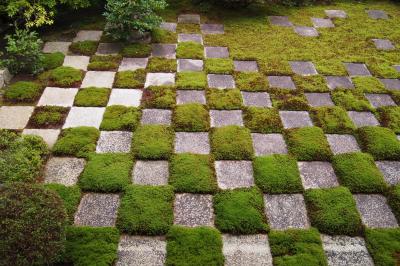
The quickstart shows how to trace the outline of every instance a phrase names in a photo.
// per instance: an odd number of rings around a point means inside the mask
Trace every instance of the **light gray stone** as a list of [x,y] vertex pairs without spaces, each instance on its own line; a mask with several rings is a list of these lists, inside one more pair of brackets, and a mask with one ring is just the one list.
[[123,46],[121,43],[99,43],[96,53],[98,55],[115,55],[119,53],[122,50]]
[[13,76],[9,71],[7,68],[3,68],[5,69],[0,69],[0,89],[6,85],[8,85],[10,82]]
[[105,108],[101,107],[72,107],[67,117],[64,125],[63,128],[86,126],[99,128],[100,125],[105,111]]
[[81,88],[94,87],[112,88],[115,76],[115,72],[105,71],[87,71],[82,83]]
[[347,13],[345,11],[341,10],[325,10],[325,14],[330,18],[347,18]]
[[332,90],[338,88],[344,88],[353,89],[354,87],[354,86],[350,78],[346,76],[327,76],[326,79],[328,87]]
[[178,23],[163,22],[160,24],[160,28],[170,32],[176,32],[177,24]]
[[191,103],[195,103],[206,104],[205,92],[202,90],[178,90],[176,99],[178,105]]
[[24,135],[33,135],[37,136],[42,137],[50,149],[52,148],[57,140],[60,133],[60,130],[58,129],[24,129],[22,133]]
[[318,74],[316,69],[313,63],[309,61],[290,61],[289,63],[293,72],[296,74],[304,76],[309,76]]
[[297,128],[304,127],[313,126],[313,124],[310,117],[308,112],[306,111],[279,111],[279,114],[283,124],[284,128],[288,129],[289,128]]
[[179,59],[178,58],[177,63],[178,72],[189,71],[203,71],[203,60],[187,59]]
[[88,56],[65,56],[63,64],[63,66],[67,66],[72,67],[78,69],[82,69],[80,70],[86,71],[90,60],[90,57]]
[[3,106],[1,107],[0,108],[0,129],[23,129],[27,124],[31,115],[32,115],[34,108],[33,106]]
[[174,85],[175,83],[175,73],[147,73],[144,87],[146,88],[150,86],[167,86]]
[[136,161],[133,172],[133,183],[143,185],[168,185],[169,171],[168,161]]
[[381,10],[368,10],[366,11],[370,18],[375,19],[389,19],[389,18],[386,12]]
[[275,154],[287,154],[287,147],[284,139],[282,135],[283,134],[268,134],[252,133],[251,136],[252,136],[253,146],[255,153],[256,156],[259,156]]
[[331,19],[323,18],[311,18],[312,22],[313,22],[313,26],[316,28],[331,28],[335,27]]
[[148,58],[123,58],[119,66],[118,71],[134,71],[138,69],[145,69],[148,63]]
[[203,226],[214,226],[214,221],[213,206],[212,195],[194,194],[185,193],[181,194],[175,194],[174,211],[174,224],[176,224],[190,227]]
[[235,88],[235,83],[234,79],[232,75],[214,74],[208,74],[207,77],[208,83],[208,87],[212,88],[225,89]]
[[358,76],[371,76],[371,74],[366,65],[361,63],[344,63],[345,66],[350,77]]
[[306,99],[307,97],[308,104],[312,107],[330,106],[334,106],[334,104],[329,93],[305,93]]
[[240,72],[258,72],[258,66],[257,61],[239,61],[235,60],[234,63],[234,70]]
[[178,34],[178,42],[195,42],[201,44],[203,44],[203,39],[201,34],[191,34],[181,33],[183,34]]
[[101,130],[99,139],[97,143],[96,152],[99,153],[126,153],[130,152],[132,136],[132,132],[122,131],[102,131]]
[[293,28],[295,29],[294,30],[298,35],[306,37],[315,37],[319,36],[319,34],[317,30],[313,27],[303,26],[297,26]]
[[177,45],[175,44],[153,44],[152,47],[152,56],[155,57],[159,57],[169,59],[175,59],[176,57],[176,49]]
[[196,24],[200,24],[200,15],[196,14],[182,14],[178,16],[178,23]]
[[208,58],[229,58],[229,52],[227,47],[205,47],[205,57]]
[[373,113],[369,112],[362,112],[352,111],[348,111],[348,114],[351,119],[353,122],[357,127],[370,126],[379,126],[379,123]]
[[224,34],[224,26],[221,24],[202,24],[200,25],[201,29],[201,32],[204,34]]
[[295,85],[291,77],[289,76],[268,76],[268,78],[269,84],[271,88],[292,89],[296,89]]
[[46,53],[51,53],[60,52],[64,54],[67,54],[69,50],[69,45],[70,47],[71,42],[46,42],[43,48],[43,52]]
[[85,160],[80,158],[60,157],[51,157],[48,161],[45,167],[44,172],[44,183],[55,183],[62,184],[66,186],[71,186],[76,184],[80,175],[84,169],[86,162]]
[[77,34],[75,38],[74,37],[73,42],[86,41],[100,41],[103,31],[89,30],[80,30]]
[[209,154],[210,152],[210,148],[208,132],[176,132],[175,135],[175,153],[183,153],[204,154]]
[[394,50],[396,48],[390,40],[384,39],[372,39],[373,43],[374,41],[375,47],[379,50]]
[[400,90],[400,79],[380,79],[380,80],[384,85],[386,89],[391,90]]
[[230,125],[234,125],[243,126],[242,110],[233,110],[229,111],[225,110],[210,110],[210,121],[211,127],[221,127]]
[[393,100],[389,94],[370,94],[368,93],[364,95],[366,96],[366,97],[373,107],[376,108],[383,106],[396,106],[396,104]]
[[254,185],[253,173],[252,162],[250,161],[231,161],[228,160],[224,161],[215,161],[215,167],[217,180],[219,188],[224,189],[232,189],[246,187],[250,187]]
[[127,106],[138,107],[140,104],[142,96],[142,91],[138,89],[112,89],[111,92],[109,100],[107,106],[114,105],[122,105]]
[[330,134],[326,134],[326,136],[330,146],[330,148],[334,155],[345,153],[357,152],[361,151],[354,136],[352,135],[348,135]]
[[400,183],[400,161],[377,161],[375,162],[380,171],[382,172],[386,182],[391,185],[395,185]]
[[78,91],[78,89],[74,88],[62,88],[50,87],[46,87],[37,105],[40,106],[56,106],[69,107],[73,106],[74,100],[76,95]]
[[334,170],[330,162],[315,161],[310,162],[298,162],[298,166],[303,185],[305,189],[316,188],[327,188],[339,186]]
[[[400,72],[400,65],[397,65],[393,66],[396,71],[399,72]],[[1,69],[0,71],[1,73]]]
[[287,27],[292,27],[293,25],[293,23],[288,20],[290,19],[286,16],[268,16],[269,20],[272,25]]
[[144,109],[142,113],[142,117],[141,122],[143,124],[151,124],[170,125],[171,123],[171,118],[172,112],[171,110],[161,109]]
[[272,101],[271,103],[270,95],[266,92],[247,92],[243,91],[241,92],[243,100],[245,106],[265,107],[272,107]]

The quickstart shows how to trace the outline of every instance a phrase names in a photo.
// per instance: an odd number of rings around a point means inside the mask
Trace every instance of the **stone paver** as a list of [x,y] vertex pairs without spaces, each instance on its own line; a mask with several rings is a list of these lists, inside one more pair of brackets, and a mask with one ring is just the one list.
[[43,52],[46,53],[51,53],[60,52],[64,54],[67,54],[69,50],[69,45],[70,47],[71,42],[46,42],[43,48]]
[[383,195],[377,194],[354,194],[353,196],[356,202],[357,208],[361,215],[361,218],[363,222],[367,227],[376,228],[399,227],[395,217],[387,203],[386,199]]
[[297,26],[293,28],[295,29],[294,30],[298,35],[306,37],[315,37],[319,36],[319,34],[317,30],[313,27],[303,26]]
[[344,63],[345,66],[350,77],[351,76],[371,76],[371,74],[368,69],[366,65],[361,63]]
[[313,25],[316,28],[331,28],[335,27],[331,19],[323,18],[311,18]]
[[327,134],[326,135],[327,139],[330,146],[331,151],[336,155],[336,154],[349,153],[354,152],[358,152],[361,150],[360,149],[356,140],[354,136],[353,135]]
[[284,139],[282,134],[268,134],[252,133],[253,146],[255,153],[256,156],[259,156],[275,154],[287,154],[287,147]]
[[123,58],[119,66],[118,71],[134,71],[138,69],[145,69],[148,63],[148,58]]
[[111,92],[109,100],[107,106],[114,105],[122,105],[126,106],[139,107],[142,96],[142,91],[137,89],[112,89]]
[[254,185],[253,173],[252,162],[250,161],[231,161],[228,160],[224,161],[216,161],[215,164],[216,175],[219,188],[224,189],[232,189],[244,187],[250,187]]
[[13,76],[6,67],[5,69],[0,69],[0,88],[2,88],[6,85],[8,85],[13,77]]
[[183,153],[204,154],[209,154],[210,152],[210,148],[208,132],[176,132],[175,135],[175,153]]
[[68,89],[66,88],[46,87],[37,105],[40,106],[56,106],[69,107],[73,106],[74,100],[75,97],[79,89],[73,88]]
[[144,109],[142,113],[142,117],[141,122],[143,124],[151,124],[170,125],[171,123],[171,118],[172,112],[171,110],[161,109]]
[[234,79],[232,75],[214,74],[209,74],[207,75],[208,85],[211,89],[212,88],[224,89],[235,88],[235,83]]
[[206,104],[206,100],[205,93],[204,91],[196,90],[178,90],[176,99],[178,105],[191,103],[195,103]]
[[176,224],[190,227],[203,226],[213,226],[214,224],[213,203],[212,199],[212,195],[192,194],[186,193],[181,194],[175,194],[174,211],[174,224]]
[[176,57],[176,44],[153,44],[152,47],[152,56],[155,57],[160,57],[168,59],[175,59]]
[[144,87],[146,88],[150,86],[167,86],[174,85],[175,83],[175,74],[173,73],[147,73],[146,78],[145,85]]
[[172,32],[176,32],[177,27],[177,23],[166,22],[162,22],[160,25],[160,28],[165,30],[168,31]]
[[133,183],[143,185],[168,185],[169,170],[168,161],[136,161],[133,172]]
[[384,85],[386,89],[391,90],[400,90],[400,79],[380,79],[380,80]]
[[204,34],[224,34],[224,26],[221,24],[201,24],[201,32]]
[[391,41],[386,39],[372,39],[373,43],[374,41],[375,47],[379,50],[394,50],[395,48],[395,47]]
[[105,108],[101,107],[72,107],[67,117],[64,125],[63,128],[86,126],[99,128],[100,125],[105,111]]
[[191,34],[181,33],[183,34],[178,34],[178,42],[195,42],[201,44],[203,44],[203,39],[201,34]]
[[33,113],[34,107],[32,106],[3,106],[1,107],[0,108],[0,129],[23,129],[27,124],[32,113]]
[[381,10],[368,10],[366,11],[370,18],[375,19],[387,19],[389,18],[386,12]]
[[60,130],[58,129],[24,129],[22,133],[24,135],[34,135],[42,137],[50,149],[51,149],[57,140],[60,133]]
[[122,50],[123,46],[121,43],[99,43],[96,53],[98,55],[115,55],[119,53]]
[[259,265],[268,266],[272,266],[272,257],[268,240],[268,236],[259,234],[253,235],[226,235],[222,235],[223,243],[223,253],[225,257],[225,265],[235,266],[248,265],[252,265],[254,266]]
[[296,74],[304,76],[309,76],[318,74],[316,69],[313,63],[309,61],[290,61],[289,63],[293,72]]
[[305,95],[309,105],[312,107],[329,106],[334,106],[334,104],[329,93],[305,93]]
[[131,132],[123,131],[101,131],[100,133],[100,137],[97,143],[96,152],[99,153],[128,153],[130,150],[131,146],[132,134]]
[[268,16],[269,20],[272,25],[287,27],[292,27],[293,25],[293,23],[288,20],[290,19],[286,16]]
[[75,38],[74,37],[73,42],[86,41],[100,41],[103,31],[89,30],[80,30],[77,34]]
[[303,185],[305,189],[316,188],[327,188],[339,186],[334,170],[331,163],[327,162],[317,161],[311,162],[298,162],[298,166]]
[[302,194],[289,194],[271,195],[265,194],[264,197],[265,210],[271,229],[282,230],[293,228],[306,228],[310,227],[304,200],[304,199]]
[[112,88],[115,76],[115,72],[105,71],[88,71],[83,79],[81,87],[83,88],[90,87],[95,87]]
[[240,72],[258,72],[258,66],[257,61],[239,61],[235,60],[234,63],[234,70]]
[[344,88],[353,89],[354,87],[354,86],[350,78],[346,76],[327,76],[326,79],[328,87],[332,90],[338,88]]
[[265,107],[272,107],[272,103],[269,94],[266,92],[247,92],[243,91],[241,92],[243,100],[245,106]]
[[229,52],[227,47],[206,47],[204,48],[205,52],[205,57],[208,58],[228,58],[229,56]]
[[397,65],[393,66],[396,71],[399,72],[400,72],[400,65]]
[[373,113],[369,112],[362,112],[352,111],[348,111],[348,114],[351,119],[353,122],[357,127],[370,126],[379,126],[379,123]]
[[373,266],[374,264],[372,259],[368,252],[364,238],[359,237],[339,236],[322,235],[321,235],[323,247],[328,261],[328,266]]
[[67,66],[86,71],[90,60],[90,57],[88,56],[65,56],[63,64],[63,66]]
[[313,124],[310,117],[308,112],[306,111],[279,111],[279,114],[283,124],[284,128],[288,129],[289,128],[297,128],[304,127],[313,126]]
[[203,60],[185,59],[179,59],[178,58],[177,63],[178,72],[189,71],[203,71]]
[[365,94],[366,97],[373,107],[376,108],[383,106],[396,106],[396,104],[393,100],[389,94]]
[[268,76],[268,79],[270,87],[274,88],[291,89],[296,89],[295,85],[291,77],[289,76]]
[[210,110],[210,121],[211,127],[221,127],[229,125],[234,125],[243,126],[242,110],[234,110],[230,111],[224,110]]
[[182,14],[178,16],[178,23],[198,24],[200,24],[200,15],[194,14]]
[[345,11],[341,10],[325,10],[325,14],[330,18],[347,18],[347,13]]
[[77,211],[75,215],[75,225],[82,226],[107,227],[115,225],[116,218],[120,200],[118,194],[108,194],[92,193],[88,193],[83,196],[80,203]]
[[44,172],[44,183],[55,183],[62,184],[67,186],[71,186],[76,184],[81,173],[84,169],[86,162],[85,160],[80,158],[60,157],[51,157],[48,161],[45,167]]
[[391,185],[395,185],[399,183],[400,183],[400,161],[377,161],[375,162],[380,171],[382,172],[386,182]]

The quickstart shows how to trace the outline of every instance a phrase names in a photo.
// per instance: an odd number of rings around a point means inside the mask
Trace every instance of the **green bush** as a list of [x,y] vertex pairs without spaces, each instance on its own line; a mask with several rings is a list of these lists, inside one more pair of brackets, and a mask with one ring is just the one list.
[[400,184],[397,185],[392,187],[389,193],[388,201],[391,207],[393,212],[397,219],[398,220],[400,220]]
[[77,54],[85,55],[88,56],[93,55],[96,53],[98,45],[98,43],[97,41],[93,41],[88,40],[84,41],[74,42],[70,45],[69,49],[74,53]]
[[336,105],[340,106],[347,110],[360,111],[366,111],[371,110],[373,109],[371,105],[362,93],[356,92],[352,90],[342,89],[335,89],[331,94],[332,100],[335,104]]
[[166,234],[173,223],[173,206],[174,194],[172,186],[145,186],[131,185],[125,188],[120,207],[118,212],[118,216],[116,225],[122,232],[130,234],[149,235],[162,235]]
[[311,221],[311,225],[316,227],[323,233],[335,235],[348,235],[352,236],[361,234],[363,227],[360,216],[356,208],[356,204],[350,191],[344,187],[335,187],[337,188],[319,189],[310,189],[305,191],[304,195],[308,211],[308,214]]
[[396,134],[400,134],[400,106],[386,106],[384,107],[378,108],[378,112],[379,118],[380,121],[382,126],[387,127],[394,131]]
[[177,79],[176,84],[179,89],[204,89],[207,85],[207,78],[204,72],[179,72],[176,77]]
[[302,183],[301,181],[296,159],[286,155],[281,155],[275,154],[270,156],[266,156],[256,157],[253,162],[254,176],[255,184],[265,193],[273,194],[280,193],[301,193],[303,190]]
[[141,113],[140,110],[134,107],[128,107],[120,105],[113,105],[107,107],[103,116],[103,119],[100,128],[101,130],[112,131],[118,130],[125,131],[134,131],[137,127],[139,125]]
[[210,1],[216,4],[221,5],[225,7],[232,8],[243,8],[248,6],[251,4],[259,2],[256,0],[224,0],[220,1],[214,0],[212,0]]
[[150,45],[148,44],[142,44],[136,43],[138,44],[131,44],[124,47],[121,52],[123,57],[143,58],[148,57],[151,55],[151,51],[152,49]]
[[273,106],[274,107],[283,110],[308,110],[309,108],[308,102],[303,92],[297,90],[275,89],[270,94]]
[[47,85],[53,85],[59,87],[79,87],[78,84],[82,81],[83,77],[83,75],[82,71],[74,68],[65,66],[62,66],[49,71],[49,80],[50,84]]
[[268,89],[268,82],[267,78],[263,74],[256,72],[241,72],[239,73],[235,73],[235,83],[237,88],[244,91],[264,91]]
[[74,106],[89,107],[101,107],[106,106],[108,101],[111,90],[107,88],[88,87],[90,88],[88,88],[80,89],[76,95],[74,101]]
[[213,198],[215,218],[215,226],[222,232],[236,234],[252,234],[265,232],[269,230],[269,229],[264,212],[264,205],[262,193],[256,188],[249,189],[245,189],[229,190],[218,193]]
[[386,188],[386,184],[384,180],[383,176],[379,170],[376,166],[373,159],[369,154],[358,152],[352,153],[339,154],[333,157],[333,166],[340,182],[345,186],[349,188],[353,193],[380,193],[384,192]]
[[278,109],[270,108],[249,107],[244,110],[244,118],[243,116],[245,126],[253,132],[262,133],[268,134],[266,133],[278,133],[282,132],[283,126],[279,114]]
[[232,59],[214,58],[210,58],[205,60],[205,69],[206,73],[221,74],[230,74],[232,73],[234,68],[234,64]]
[[327,87],[326,81],[323,75],[317,75],[307,76],[295,75],[292,77],[297,89],[302,90],[306,92],[328,92],[329,90],[328,85]]
[[167,235],[167,253],[166,264],[167,266],[180,265],[207,265],[222,266],[224,263],[224,257],[222,251],[222,239],[220,233],[216,229],[208,227],[187,228],[180,226],[172,226]]
[[174,112],[173,118],[173,122],[175,131],[192,132],[202,132],[209,131],[210,126],[208,110],[202,105],[197,103],[190,104],[186,104],[177,106]]
[[145,97],[143,97],[142,104],[143,108],[156,108],[169,109],[175,107],[176,92],[175,88],[170,86],[152,86],[145,89],[144,94],[145,92]]
[[44,54],[43,57],[43,64],[44,70],[50,70],[58,67],[63,65],[64,60],[65,56],[63,53],[59,52],[54,52],[56,53],[52,53]]
[[345,110],[340,107],[334,106],[336,107],[321,107],[313,108],[310,113],[312,119],[315,125],[321,127],[325,133],[336,134],[351,134],[356,127],[355,126]]
[[148,64],[146,69],[148,72],[159,73],[175,73],[177,69],[177,63],[175,59],[169,59],[154,57],[149,59]]
[[206,95],[209,108],[214,109],[225,110],[240,109],[242,106],[242,96],[240,92],[240,90],[236,89],[222,90],[218,89],[208,89]]
[[7,265],[48,265],[57,262],[64,248],[65,230],[66,221],[67,217],[61,199],[53,192],[45,189],[38,185],[19,183],[14,183],[0,187],[0,218],[1,220],[0,233],[2,239],[1,246],[2,264]]
[[139,70],[131,71],[125,71],[117,72],[115,79],[114,87],[121,88],[143,88],[144,86],[146,76],[146,72],[142,69],[137,69]]
[[182,193],[214,193],[217,189],[217,183],[214,176],[213,166],[212,159],[208,155],[190,154],[177,154],[171,157],[169,170],[170,174],[169,179],[169,184],[174,187],[175,192]]
[[28,125],[34,128],[58,128],[62,126],[68,113],[69,109],[69,108],[62,107],[58,106],[40,106],[35,108],[34,112],[29,121]]
[[202,45],[198,43],[194,42],[182,42],[178,44],[176,51],[176,57],[179,58],[198,59],[203,59],[204,57],[204,49]]
[[4,96],[5,100],[13,102],[33,102],[37,100],[41,95],[42,90],[42,86],[39,84],[34,82],[24,81],[19,81],[7,87],[5,91]]
[[250,132],[247,128],[236,126],[227,126],[219,128],[214,128],[212,132],[211,138],[211,142],[212,152],[216,160],[251,160],[254,154]]
[[366,239],[367,247],[369,252],[373,258],[376,266],[383,266],[398,265],[398,258],[397,256],[400,252],[400,229],[396,228],[387,228],[383,229],[366,229]]
[[74,128],[68,128],[63,130],[60,135],[59,138],[53,147],[53,153],[56,155],[61,155],[81,157],[87,157],[90,153],[95,151],[96,147],[96,143],[99,137],[99,132],[96,128],[92,127],[76,127]]
[[140,159],[156,160],[159,159],[169,159],[172,153],[173,148],[174,136],[174,131],[170,128],[166,126],[160,125],[142,125],[137,128],[133,135],[132,145],[132,149],[136,157]]
[[53,183],[49,184],[45,184],[44,186],[48,189],[55,192],[62,199],[70,225],[74,222],[74,215],[78,207],[80,201],[81,195],[81,191],[79,187],[75,185],[73,186],[67,186],[60,184]]

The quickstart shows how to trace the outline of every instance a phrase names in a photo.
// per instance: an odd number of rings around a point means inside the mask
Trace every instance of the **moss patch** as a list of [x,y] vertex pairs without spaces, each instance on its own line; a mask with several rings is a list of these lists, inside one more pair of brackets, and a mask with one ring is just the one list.
[[168,44],[177,42],[177,35],[175,32],[171,32],[160,28],[155,28],[157,29],[153,29],[151,33],[152,38],[151,38],[153,43],[166,43]]
[[115,77],[114,87],[121,88],[143,88],[145,82],[146,74],[145,70],[141,69],[137,69],[139,70],[131,71],[125,71],[117,72],[116,76]]
[[226,110],[240,109],[242,106],[242,97],[240,91],[241,90],[235,89],[224,90],[216,89],[208,89],[206,94],[207,102],[209,106],[211,109]]
[[321,107],[313,108],[310,113],[312,119],[315,125],[321,127],[325,133],[336,134],[351,134],[356,127],[348,116],[346,111],[340,107]]
[[366,126],[358,129],[357,132],[357,138],[363,151],[371,153],[375,160],[396,160],[400,159],[400,143],[397,138],[397,137],[393,131],[387,128],[381,127]]
[[256,72],[241,72],[239,73],[235,73],[234,77],[235,79],[235,83],[237,88],[244,91],[264,91],[268,89],[268,82],[267,78],[263,74]]
[[398,221],[400,218],[400,184],[397,185],[392,187],[389,193],[388,200],[393,212],[397,219]]
[[151,54],[152,47],[148,44],[131,44],[124,47],[121,52],[122,56],[125,57],[142,58],[149,57]]
[[325,78],[321,75],[303,76],[297,75],[295,75],[292,77],[295,84],[296,84],[296,88],[302,90],[306,92],[328,92],[329,90]]
[[339,89],[335,89],[331,94],[332,101],[337,105],[342,107],[347,110],[358,111],[365,111],[372,110],[373,108],[363,94],[351,90]]
[[174,132],[169,127],[160,125],[142,125],[144,126],[139,126],[133,135],[132,145],[132,149],[136,157],[140,159],[156,160],[159,159],[169,159],[172,153],[173,148],[174,136]]
[[269,108],[249,107],[244,110],[244,125],[248,128],[253,132],[262,133],[278,133],[282,132],[283,126],[279,114],[278,110],[273,108]]
[[36,107],[28,123],[28,128],[59,128],[63,125],[69,110],[69,108],[62,107],[56,106],[40,106]]
[[356,90],[366,93],[374,93],[385,92],[386,90],[383,84],[384,83],[381,83],[379,79],[374,77],[353,77],[352,80]]
[[122,56],[118,55],[95,55],[91,57],[90,62],[88,66],[88,70],[99,71],[117,71],[119,65],[122,59]]
[[400,253],[400,229],[396,228],[390,229],[366,229],[366,239],[367,247],[369,252],[373,258],[376,266],[394,265],[398,264],[398,256]]
[[101,130],[112,131],[116,130],[129,131],[134,131],[137,127],[139,125],[141,113],[140,110],[134,107],[128,107],[120,105],[113,105],[106,108],[100,128]]
[[54,52],[56,53],[51,53],[43,54],[43,66],[44,70],[50,70],[58,67],[63,65],[64,60],[65,56],[63,53],[59,52]]
[[207,78],[204,72],[180,72],[176,75],[177,79],[176,84],[179,89],[204,89],[207,85]]
[[176,53],[176,57],[179,58],[198,59],[203,59],[204,57],[204,49],[203,45],[200,44],[195,42],[182,42],[177,45]]
[[233,60],[229,59],[219,58],[210,58],[205,60],[205,69],[206,73],[221,74],[231,74],[233,73],[234,65]]
[[202,132],[209,131],[210,126],[209,115],[208,111],[203,105],[196,103],[189,104],[181,105],[177,106],[174,112],[173,119],[173,123],[175,131],[192,132]]
[[37,100],[41,95],[42,90],[42,86],[39,84],[34,82],[24,81],[19,81],[9,86],[5,89],[4,98],[6,101],[15,102],[26,102],[31,103]]
[[95,54],[99,43],[97,41],[93,41],[87,40],[85,41],[81,41],[72,43],[69,48],[73,53],[83,55],[89,56]]
[[400,134],[400,107],[398,106],[386,106],[378,108],[379,121],[380,120],[382,126],[387,127],[394,131],[396,134]]
[[174,87],[168,86],[153,86],[146,88],[144,91],[144,95],[142,99],[142,104],[144,108],[154,108],[169,109],[174,107],[175,105],[176,94],[176,90]]
[[158,73],[172,73],[176,72],[177,68],[177,63],[175,59],[167,59],[163,58],[153,57],[154,58],[150,58],[148,62],[147,69],[145,69],[149,72]]
[[108,99],[111,92],[111,90],[107,88],[102,88],[90,87],[88,88],[80,89],[76,95],[74,101],[74,106],[89,107],[102,107],[107,105]]
[[296,90],[274,89],[270,94],[273,106],[276,108],[283,110],[294,110],[292,111],[301,110],[308,110],[309,108],[308,102],[305,96],[301,91],[297,90]]
[[56,155],[67,155],[79,157],[87,157],[90,152],[94,152],[96,148],[96,143],[99,137],[100,133],[96,128],[92,127],[76,127],[74,128],[68,128],[63,130],[53,148],[53,153]]

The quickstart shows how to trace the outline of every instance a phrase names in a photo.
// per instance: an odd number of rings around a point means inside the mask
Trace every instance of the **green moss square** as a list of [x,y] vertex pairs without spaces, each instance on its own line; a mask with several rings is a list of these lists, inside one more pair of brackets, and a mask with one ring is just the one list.
[[47,86],[58,87],[62,87],[73,88],[80,87],[80,84],[83,78],[83,71],[81,70],[66,66],[61,66],[47,72],[42,73],[39,78],[39,79],[43,84]]
[[351,134],[356,127],[355,126],[345,110],[340,107],[334,106],[336,107],[319,107],[311,109],[310,115],[315,125],[321,127],[325,133],[336,134]]
[[173,223],[173,206],[174,194],[172,186],[149,186],[129,185],[124,191],[118,213],[116,225],[122,233],[145,235],[162,235],[166,234]]
[[213,198],[215,218],[215,226],[222,232],[236,234],[252,234],[265,232],[269,230],[266,218],[263,212],[264,208],[263,197],[262,193],[256,188],[249,189],[245,189],[229,190],[217,193]]
[[340,183],[349,188],[351,192],[356,193],[380,193],[384,192],[386,188],[386,184],[383,177],[382,173],[378,169],[374,162],[372,156],[365,153],[357,152],[355,153],[350,153],[340,154],[333,157],[333,166]]
[[132,145],[132,149],[135,155],[138,159],[159,160],[163,159],[167,160],[171,156],[173,149],[174,135],[174,131],[170,128],[166,126],[160,125],[142,125],[137,128],[133,135]]
[[175,59],[169,59],[154,57],[149,59],[146,70],[149,72],[158,73],[172,73],[176,72],[177,68],[177,63]]
[[174,155],[171,159],[169,168],[170,173],[169,180],[169,184],[174,187],[175,192],[182,193],[213,193],[218,189],[216,180],[215,180],[212,160],[209,155],[189,154],[186,153]]
[[249,129],[237,126],[226,126],[222,127],[213,129],[211,138],[211,142],[212,152],[216,160],[251,160],[254,154],[251,137]]
[[193,34],[197,33],[201,33],[200,25],[199,24],[185,23],[178,23],[177,26],[177,30],[176,28],[177,33]]
[[64,59],[65,59],[65,55],[63,53],[59,52],[54,52],[56,53],[47,53],[43,54],[43,66],[44,70],[50,70],[58,67],[63,65]]
[[144,96],[142,100],[142,104],[144,108],[153,108],[170,109],[174,107],[175,105],[176,94],[176,90],[174,87],[170,86],[152,86],[147,88],[144,92]]
[[117,71],[119,65],[122,59],[122,55],[95,55],[91,57],[90,62],[88,66],[88,70],[101,71]]
[[74,42],[69,46],[69,50],[73,52],[75,54],[85,55],[87,56],[94,55],[96,52],[99,44],[97,41],[93,41],[87,40],[85,41]]
[[253,162],[254,176],[255,184],[265,193],[273,194],[288,193],[301,193],[303,190],[302,183],[301,181],[296,159],[293,158],[287,155],[281,155],[275,154],[270,156],[266,156],[256,157]]
[[290,110],[294,111],[301,110],[309,110],[310,106],[309,108],[308,102],[305,96],[301,91],[297,90],[296,90],[274,89],[270,94],[273,106],[281,110]]
[[104,154],[93,154],[89,156],[89,159],[82,174],[81,175],[78,183],[81,188],[86,191],[103,192],[109,193],[122,191],[127,185],[131,183],[131,178],[130,174],[133,164],[133,160],[129,154],[109,153]]
[[236,89],[221,90],[219,89],[208,89],[206,94],[207,102],[211,110],[212,109],[225,110],[229,110],[240,109],[242,106],[242,96],[240,90]]
[[35,108],[35,109],[28,123],[28,128],[59,128],[63,125],[67,115],[69,111],[69,108],[57,106],[39,106]]
[[278,110],[273,108],[269,108],[249,107],[244,110],[244,122],[245,126],[251,130],[251,132],[264,133],[278,133],[282,132],[283,126],[279,114]]
[[204,89],[207,85],[207,78],[204,72],[178,72],[176,76],[177,80],[176,81],[176,86],[180,89]]
[[53,147],[53,153],[56,155],[60,155],[82,157],[87,157],[89,153],[94,152],[96,148],[96,143],[99,137],[100,133],[96,128],[92,127],[77,127],[73,128],[63,129],[57,141]]
[[176,53],[176,57],[178,58],[197,59],[203,59],[204,57],[204,49],[203,45],[200,44],[195,42],[182,42],[177,45]]
[[140,88],[144,87],[145,80],[146,76],[146,72],[142,69],[137,69],[139,70],[131,71],[125,71],[117,72],[115,77],[114,86],[114,87],[119,88]]
[[398,220],[400,220],[400,184],[397,185],[392,187],[390,190],[388,198],[388,201],[391,207],[393,212],[397,219]]
[[375,160],[400,160],[400,143],[397,137],[393,131],[387,128],[381,127],[368,126],[357,129],[357,138],[363,151],[371,153]]
[[191,104],[179,105],[175,108],[173,116],[173,123],[175,131],[190,132],[202,132],[209,131],[210,126],[209,115],[208,111],[205,106],[197,103],[193,103]]
[[334,235],[351,235],[349,236],[359,235],[363,229],[361,218],[357,210],[355,201],[350,191],[344,187],[335,187],[337,188],[321,189],[314,189],[306,190],[304,194],[310,220],[312,225],[324,233]]
[[124,47],[121,52],[122,56],[125,57],[142,58],[149,57],[151,54],[151,49],[152,51],[151,45],[147,44],[141,44],[138,43],[134,44],[130,44]]
[[111,90],[107,88],[102,88],[90,87],[88,88],[80,89],[76,95],[74,101],[74,106],[87,107],[103,107],[107,105]]
[[362,93],[356,92],[351,90],[341,89],[335,89],[331,94],[332,101],[337,105],[342,107],[347,110],[358,111],[366,111],[374,109]]
[[106,107],[106,108],[100,128],[101,130],[112,131],[119,131],[117,130],[126,131],[134,131],[137,127],[139,125],[141,113],[140,110],[134,107],[128,107],[120,105],[114,105]]
[[372,256],[376,266],[381,266],[398,265],[399,261],[398,258],[398,254],[400,254],[400,228],[386,228],[384,229],[367,229],[366,231],[365,238],[367,245],[368,250],[371,255]]
[[315,61],[314,63],[316,67],[318,73],[322,75],[331,76],[345,76],[348,74],[344,65],[341,60],[336,59],[332,55],[331,59],[320,59]]
[[380,120],[382,126],[387,127],[394,131],[396,134],[400,134],[400,106],[386,106],[378,108],[379,121]]
[[354,77],[353,76],[352,81],[356,89],[362,92],[367,93],[373,93],[386,92],[386,90],[383,83],[377,78],[373,77]]
[[235,73],[234,77],[235,79],[235,83],[237,88],[244,91],[266,91],[268,88],[268,82],[267,78],[263,74],[256,72],[241,72],[239,73]]
[[205,60],[205,69],[206,73],[219,74],[232,74],[234,69],[234,64],[232,59],[216,58],[210,58]]
[[328,92],[329,90],[325,78],[321,75],[303,76],[297,75],[295,75],[292,77],[297,89],[304,90],[302,91],[309,92]]
[[392,98],[398,106],[399,104],[400,106],[400,91],[393,90],[391,91],[390,92],[390,93],[392,97]]
[[170,32],[170,31],[159,28],[156,28],[151,31],[151,39],[153,43],[163,43],[167,44],[176,43],[177,41],[177,34],[174,32]]
[[290,129],[286,131],[286,140],[290,154],[294,155],[298,160],[303,161],[328,161],[331,159],[332,155],[330,148],[322,129],[318,127],[306,127],[302,128]]

